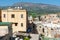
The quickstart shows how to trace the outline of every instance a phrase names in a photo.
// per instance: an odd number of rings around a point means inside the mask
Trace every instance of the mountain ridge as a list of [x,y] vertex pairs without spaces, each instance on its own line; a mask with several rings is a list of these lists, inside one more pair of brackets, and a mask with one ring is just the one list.
[[[18,7],[22,7],[22,8],[27,10],[28,12],[28,14],[33,14],[31,13],[38,14],[42,14],[49,13],[47,14],[52,13],[56,13],[60,12],[60,6],[53,5],[49,4],[39,3],[30,3],[26,2],[28,3],[24,2],[17,2],[19,3],[15,3],[11,6],[10,7],[13,8]],[[6,8],[5,9],[9,7],[9,6],[4,7],[2,8]]]
[[53,13],[60,12],[60,6],[53,5],[49,4],[37,3],[27,3],[23,2],[25,3],[21,2],[17,2],[19,3],[15,3],[11,6],[20,6],[21,7],[22,5],[23,9],[27,9],[28,12],[29,10],[32,14],[32,12],[37,13],[37,12],[40,13]]

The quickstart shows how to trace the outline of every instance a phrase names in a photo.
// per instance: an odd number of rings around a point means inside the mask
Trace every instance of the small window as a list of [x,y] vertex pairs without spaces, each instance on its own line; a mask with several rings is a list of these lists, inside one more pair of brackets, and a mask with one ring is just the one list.
[[21,18],[23,18],[23,14],[21,14]]
[[18,23],[15,23],[15,25],[16,27]]
[[50,29],[53,30],[53,28]]
[[54,16],[53,15],[53,17],[54,17]]
[[41,29],[41,26],[40,27]]
[[46,16],[45,17],[46,19]]
[[3,14],[4,18],[6,17],[5,13],[4,16]]
[[11,18],[15,18],[15,15],[13,14],[12,13]]
[[42,29],[43,31],[44,34],[44,28]]
[[23,27],[23,23],[21,23],[21,27]]

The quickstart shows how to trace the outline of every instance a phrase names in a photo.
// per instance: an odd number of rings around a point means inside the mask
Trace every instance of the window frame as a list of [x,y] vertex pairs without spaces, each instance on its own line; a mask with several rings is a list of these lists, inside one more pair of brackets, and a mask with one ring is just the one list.
[[21,27],[23,27],[23,23],[21,23]]
[[15,14],[11,14],[11,18],[15,18]]
[[19,25],[17,24],[19,23],[15,23],[15,26]]
[[6,14],[3,14],[3,17],[6,18]]
[[21,18],[23,18],[23,14],[21,14]]

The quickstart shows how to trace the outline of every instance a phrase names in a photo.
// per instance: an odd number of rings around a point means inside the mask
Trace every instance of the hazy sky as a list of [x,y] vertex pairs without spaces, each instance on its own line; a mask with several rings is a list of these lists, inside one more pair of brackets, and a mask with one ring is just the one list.
[[17,2],[27,2],[38,3],[50,4],[60,6],[60,0],[0,0],[0,6],[9,6]]

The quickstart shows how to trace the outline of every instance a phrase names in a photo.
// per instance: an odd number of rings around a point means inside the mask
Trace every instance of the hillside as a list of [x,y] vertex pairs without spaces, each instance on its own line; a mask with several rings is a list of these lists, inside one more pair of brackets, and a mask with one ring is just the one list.
[[18,2],[20,3],[16,3],[11,6],[20,6],[21,8],[21,5],[23,9],[27,9],[28,12],[31,13],[41,14],[41,13],[45,14],[43,13],[55,13],[60,12],[60,7],[55,5],[46,4],[38,3],[22,3]]
[[[28,12],[28,14],[33,14],[31,13],[36,14],[43,14],[52,13],[56,13],[60,12],[60,6],[53,5],[40,3],[29,3],[17,2],[19,3],[15,3],[10,7],[14,8],[15,7],[19,7],[17,6],[24,8],[22,9],[26,9]],[[9,7],[9,6],[5,7],[0,7],[3,9],[5,9]]]

